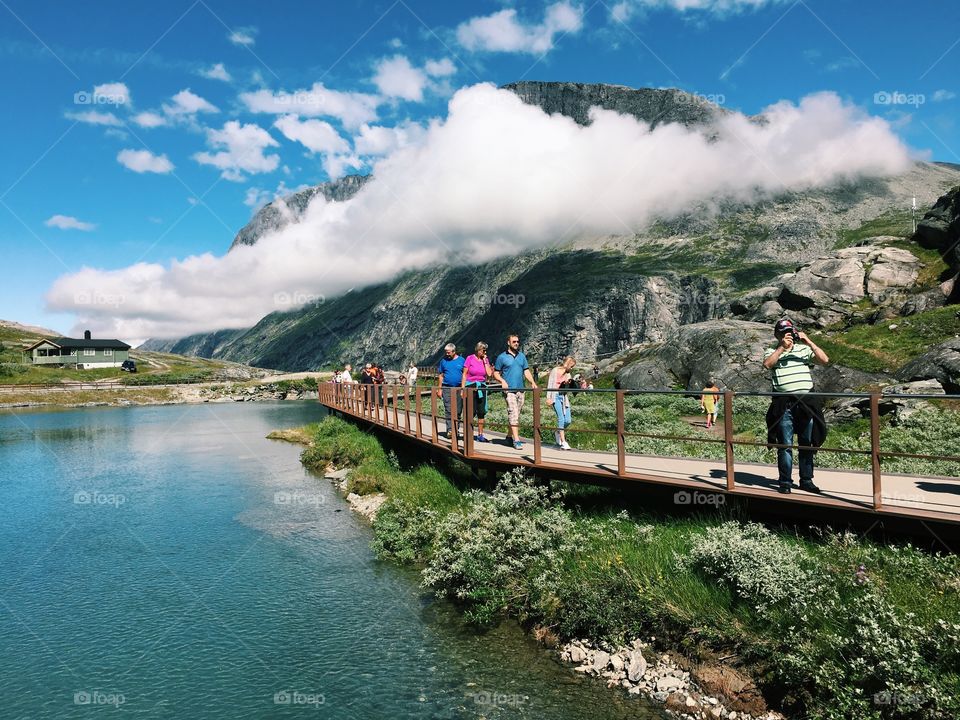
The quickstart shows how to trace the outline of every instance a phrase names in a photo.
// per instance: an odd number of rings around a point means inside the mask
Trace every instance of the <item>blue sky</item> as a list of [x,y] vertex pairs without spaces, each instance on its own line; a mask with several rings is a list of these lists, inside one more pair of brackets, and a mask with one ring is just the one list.
[[6,262],[0,299],[0,317],[69,331],[76,315],[46,308],[45,294],[58,277],[89,267],[107,271],[208,253],[221,255],[256,206],[277,194],[345,172],[365,172],[394,146],[415,140],[431,118],[444,118],[451,95],[459,88],[482,82],[501,84],[521,79],[613,83],[631,86],[679,87],[750,114],[782,99],[794,101],[827,89],[872,115],[884,118],[907,144],[937,160],[960,163],[960,82],[960,4],[929,0],[911,3],[840,0],[606,0],[602,2],[421,2],[417,0],[334,2],[193,1],[64,3],[41,0],[0,0],[0,57],[8,100],[0,121],[5,159],[0,164],[0,243]]

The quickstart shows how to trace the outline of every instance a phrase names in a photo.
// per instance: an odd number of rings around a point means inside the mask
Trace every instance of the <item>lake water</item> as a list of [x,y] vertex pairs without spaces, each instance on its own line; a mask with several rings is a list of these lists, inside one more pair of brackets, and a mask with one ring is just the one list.
[[641,701],[574,675],[511,623],[484,634],[467,627],[449,604],[434,601],[419,588],[417,572],[375,560],[369,548],[371,532],[326,482],[307,473],[299,463],[300,447],[264,439],[268,431],[319,420],[323,411],[314,401],[91,409],[56,412],[0,414],[0,718],[87,718],[119,715],[165,718],[550,718],[659,718],[663,715]]

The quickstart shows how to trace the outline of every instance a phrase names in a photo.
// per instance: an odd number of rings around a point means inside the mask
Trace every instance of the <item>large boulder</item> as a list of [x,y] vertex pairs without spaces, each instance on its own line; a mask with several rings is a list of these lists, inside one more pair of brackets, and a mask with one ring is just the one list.
[[615,376],[615,384],[618,388],[641,389],[667,389],[675,386],[678,380],[665,360],[659,357],[658,352],[663,346],[648,350],[637,360],[621,368]]
[[616,377],[617,387],[632,389],[670,388],[678,382],[687,388],[700,389],[709,380],[714,380],[723,387],[739,390],[769,390],[768,372],[761,367],[765,347],[774,345],[771,325],[738,320],[712,320],[681,326],[673,337],[657,347],[646,350],[639,359],[621,368]]
[[917,229],[914,238],[921,246],[940,251],[948,265],[955,269],[960,268],[960,246],[958,242],[960,238],[960,185],[939,198],[933,207],[926,213],[921,221],[917,223]]
[[861,302],[868,298],[876,307],[872,312],[879,318],[896,315],[899,309],[913,301],[912,307],[934,307],[942,294],[946,299],[947,289],[918,299],[908,293],[916,282],[922,267],[921,261],[909,251],[882,244],[894,239],[883,236],[868,239],[862,246],[841,249],[802,266],[795,272],[778,276],[770,284],[747,293],[730,303],[730,312],[734,315],[768,323],[786,314],[806,327],[824,327],[854,318],[860,312]]
[[896,373],[897,379],[907,382],[921,380],[936,380],[950,393],[960,393],[960,338],[953,338],[933,347],[927,352],[908,363]]

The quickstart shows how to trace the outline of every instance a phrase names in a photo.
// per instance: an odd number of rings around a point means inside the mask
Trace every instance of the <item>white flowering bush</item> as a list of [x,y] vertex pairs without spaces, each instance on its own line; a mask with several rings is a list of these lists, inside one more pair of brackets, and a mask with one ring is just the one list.
[[716,527],[709,527],[704,534],[693,537],[689,554],[678,559],[681,569],[695,568],[704,574],[714,577],[761,613],[777,606],[804,606],[819,588],[819,575],[814,569],[811,559],[803,549],[786,541],[770,532],[766,527],[756,523],[741,524],[732,520]]
[[419,562],[425,560],[431,552],[435,539],[440,515],[436,510],[420,505],[416,505],[399,498],[390,498],[379,510],[373,524],[374,536],[371,547],[380,559],[388,559],[403,563]]
[[488,624],[509,608],[518,609],[521,614],[539,599],[554,592],[558,581],[557,569],[563,556],[575,550],[579,539],[569,513],[558,505],[549,488],[537,485],[519,469],[505,475],[492,494],[477,491],[467,492],[465,507],[447,514],[437,529],[434,552],[423,574],[424,585],[434,590],[438,595],[453,598],[465,605],[468,618],[480,624]]

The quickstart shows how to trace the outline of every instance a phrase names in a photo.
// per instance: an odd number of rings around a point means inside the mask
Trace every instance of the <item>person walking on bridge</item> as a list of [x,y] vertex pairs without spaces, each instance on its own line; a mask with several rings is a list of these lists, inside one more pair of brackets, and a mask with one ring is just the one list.
[[776,323],[774,331],[779,346],[765,351],[763,366],[772,371],[772,389],[776,393],[767,412],[768,443],[781,445],[777,450],[780,494],[789,494],[792,488],[793,438],[796,433],[798,445],[807,448],[798,450],[800,489],[818,494],[822,491],[813,483],[814,463],[814,451],[811,447],[821,445],[827,431],[820,406],[803,397],[814,389],[810,368],[814,363],[825,365],[830,361],[827,354],[804,333],[798,330],[790,319],[784,318]]
[[462,386],[466,391],[475,393],[473,400],[473,413],[478,423],[478,433],[475,437],[476,441],[483,443],[488,442],[483,433],[485,416],[488,408],[488,387],[487,382],[493,373],[493,368],[487,356],[488,345],[481,341],[476,344],[474,353],[466,358],[462,382]]
[[552,405],[557,416],[558,429],[555,433],[555,443],[561,450],[571,450],[570,445],[566,442],[565,429],[572,423],[570,403],[568,394],[558,389],[579,386],[570,373],[576,362],[572,356],[567,356],[564,360],[550,371],[547,383],[547,401]]
[[457,420],[462,422],[463,410],[462,398],[453,398],[454,392],[458,394],[462,384],[465,363],[465,359],[457,354],[456,346],[452,343],[447,343],[444,348],[444,356],[438,364],[438,375],[436,391],[437,397],[442,399],[444,407],[446,430],[445,434],[448,439],[452,439],[452,434],[454,426],[452,422],[452,402],[457,399]]
[[535,379],[530,369],[525,355],[520,349],[520,337],[516,334],[510,334],[507,338],[507,349],[498,356],[495,362],[493,377],[504,388],[508,409],[508,420],[514,448],[522,449],[523,445],[519,438],[519,427],[521,411],[524,403],[524,380],[526,379],[534,389],[538,387]]

